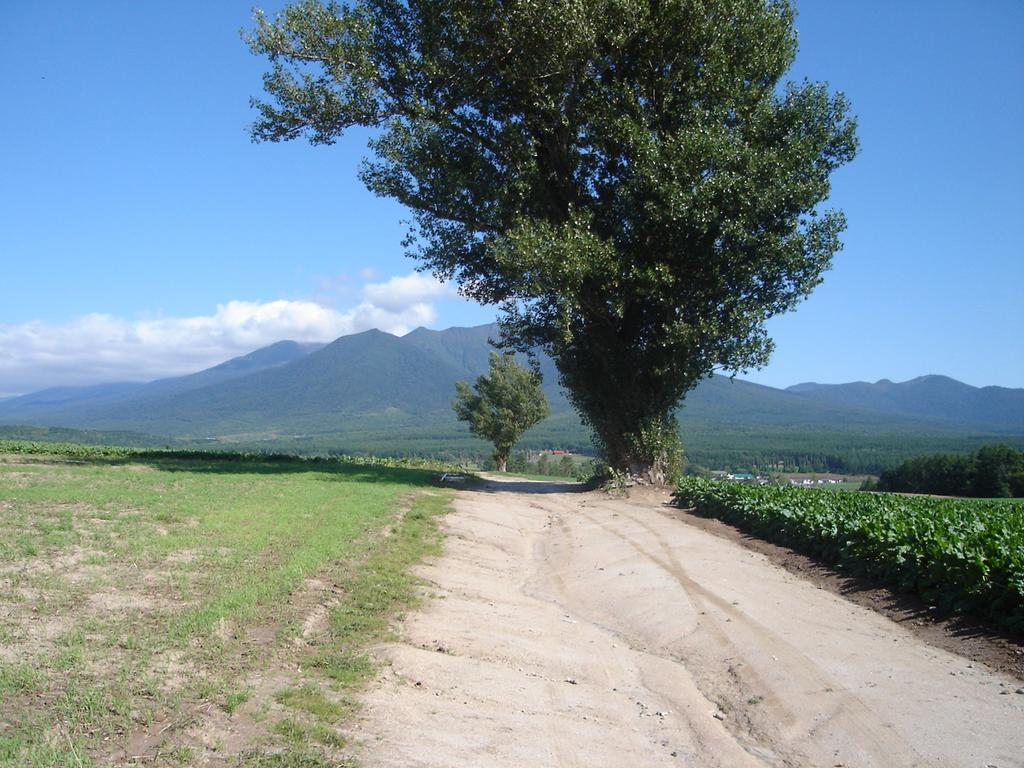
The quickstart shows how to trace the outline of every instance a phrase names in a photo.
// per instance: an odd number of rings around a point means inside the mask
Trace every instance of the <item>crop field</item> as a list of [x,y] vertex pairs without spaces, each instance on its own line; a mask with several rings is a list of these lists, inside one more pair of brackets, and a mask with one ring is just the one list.
[[1016,632],[1024,631],[1024,504],[998,501],[912,497],[890,494],[838,492],[828,493],[813,489],[762,487],[685,478],[674,495],[677,504],[723,520],[763,538],[792,547],[846,571],[876,579],[903,591],[916,593],[943,610],[971,612]]
[[342,726],[354,711],[349,692],[374,673],[365,648],[387,636],[390,619],[415,600],[416,589],[407,567],[439,546],[434,517],[446,508],[452,493],[431,488],[429,470],[331,461],[270,461],[252,457],[167,457],[52,446],[64,455],[41,455],[23,445],[8,444],[0,455],[0,766],[217,765],[318,767],[350,764]]

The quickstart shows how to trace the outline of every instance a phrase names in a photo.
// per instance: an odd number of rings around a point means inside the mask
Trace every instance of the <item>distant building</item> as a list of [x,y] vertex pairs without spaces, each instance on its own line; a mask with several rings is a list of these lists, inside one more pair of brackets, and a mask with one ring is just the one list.
[[713,470],[710,474],[711,480],[729,480],[738,482],[753,483],[761,485],[765,485],[769,483],[769,478],[756,474],[745,472],[738,472],[734,473],[718,470]]

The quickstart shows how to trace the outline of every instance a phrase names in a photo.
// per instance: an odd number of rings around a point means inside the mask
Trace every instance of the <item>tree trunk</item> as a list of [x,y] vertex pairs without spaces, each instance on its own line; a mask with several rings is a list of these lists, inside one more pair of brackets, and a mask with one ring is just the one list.
[[682,453],[676,420],[670,414],[649,419],[646,424],[638,429],[630,429],[621,424],[604,424],[603,434],[597,434],[603,444],[604,457],[609,467],[625,476],[629,481],[645,485],[663,486],[676,484],[682,471]]
[[507,472],[507,456],[496,456],[495,459],[497,471],[503,473]]
[[670,456],[663,452],[657,456],[640,457],[630,452],[616,455],[606,451],[605,459],[609,467],[622,474],[630,482],[642,485],[664,486],[673,484],[678,473],[673,471]]

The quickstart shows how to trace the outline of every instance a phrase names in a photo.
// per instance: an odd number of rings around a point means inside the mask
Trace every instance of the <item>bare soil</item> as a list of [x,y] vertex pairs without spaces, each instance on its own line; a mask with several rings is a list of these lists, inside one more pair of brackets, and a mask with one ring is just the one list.
[[1024,685],[1024,639],[1002,632],[982,620],[972,617],[944,615],[915,595],[896,592],[831,568],[808,556],[750,535],[725,522],[696,515],[692,511],[666,507],[663,513],[708,532],[735,542],[747,549],[765,555],[770,561],[824,589],[862,606],[880,613],[909,631],[922,641],[985,665],[991,669],[1008,675]]
[[619,500],[596,493],[574,493],[553,483],[496,482],[462,494],[444,523],[449,535],[445,556],[420,568],[431,599],[402,624],[402,640],[380,649],[390,666],[365,697],[366,708],[357,728],[361,761],[368,766],[903,766],[1024,766],[1024,693],[1013,666],[981,654],[976,661],[926,640],[912,613],[895,621],[873,609],[887,598],[869,597],[784,553],[760,548],[738,533],[664,507],[667,496],[649,493]]

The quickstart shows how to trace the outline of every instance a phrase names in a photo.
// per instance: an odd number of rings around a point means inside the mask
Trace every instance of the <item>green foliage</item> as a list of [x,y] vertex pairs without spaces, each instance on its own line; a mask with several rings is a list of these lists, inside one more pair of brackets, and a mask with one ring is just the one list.
[[563,455],[559,460],[556,469],[556,473],[563,476],[571,476],[575,475],[576,469],[576,464],[569,455]]
[[683,453],[678,424],[674,417],[655,417],[645,419],[632,431],[625,433],[629,454],[633,463],[628,469],[646,471],[652,480],[660,484],[672,484],[678,481],[683,469]]
[[830,493],[809,489],[766,487],[685,478],[674,495],[680,507],[695,507],[699,513],[723,519],[759,536],[790,546],[844,569],[889,583],[901,590],[915,592],[942,609],[970,611],[1016,631],[1024,631],[1024,505],[1008,502],[951,500],[839,491]]
[[547,400],[542,391],[539,373],[519,365],[512,355],[500,355],[491,353],[489,374],[478,377],[474,388],[465,382],[456,382],[456,399],[452,405],[459,420],[468,422],[472,433],[495,444],[494,459],[500,471],[504,471],[513,447],[527,429],[547,417],[550,411]]
[[253,451],[192,450],[172,449],[145,449],[120,446],[86,445],[74,443],[57,443],[10,440],[0,440],[0,454],[50,455],[86,459],[196,461],[283,465],[295,465],[312,469],[321,467],[329,471],[332,465],[342,465],[407,469],[426,469],[444,472],[455,472],[464,471],[464,465],[428,457],[412,456],[401,457],[387,456],[355,456],[340,454],[326,456],[302,456],[297,454]]
[[178,445],[179,441],[174,438],[149,435],[128,431],[104,431],[18,425],[0,425],[0,441],[40,442],[55,443],[70,443],[82,445],[121,446],[144,448],[170,447]]
[[1024,497],[1024,453],[1004,444],[982,446],[974,455],[937,454],[913,458],[890,470],[882,472],[877,486],[877,490],[988,498]]
[[677,401],[716,366],[735,371],[766,363],[772,346],[763,327],[766,318],[791,309],[817,285],[839,247],[842,213],[819,208],[828,195],[830,173],[855,155],[856,139],[846,100],[821,84],[781,85],[797,49],[791,3],[784,0],[732,0],[716,3],[653,3],[630,0],[567,3],[559,0],[507,4],[491,0],[433,0],[417,3],[369,0],[343,5],[307,1],[288,7],[272,21],[258,12],[250,48],[271,60],[253,139],[275,141],[306,137],[314,144],[331,142],[353,125],[380,129],[361,177],[371,190],[411,207],[416,221],[407,241],[411,254],[442,279],[455,279],[466,296],[504,307],[503,342],[518,349],[542,348],[553,356],[570,397],[616,467],[663,469],[672,459],[659,453]]
[[251,693],[248,689],[229,691],[225,696],[223,703],[220,705],[222,710],[229,715],[233,715],[237,710],[249,700]]
[[1000,444],[987,446],[979,450],[975,457],[975,469],[972,495],[980,497],[1001,497],[1024,496],[1024,452],[1017,451],[1006,445]]
[[340,718],[344,711],[343,707],[325,697],[318,686],[308,684],[303,686],[288,688],[278,692],[274,697],[277,702],[291,708],[304,711],[319,719],[329,722],[335,722]]
[[[591,478],[595,473],[594,460],[590,457],[578,455],[562,455],[555,461],[555,455],[542,452],[533,459],[529,451],[516,451],[511,456],[508,462],[507,468],[509,472],[533,479],[540,479],[547,477],[562,479],[574,479],[582,482]],[[493,465],[484,462],[485,469],[493,469]]]

